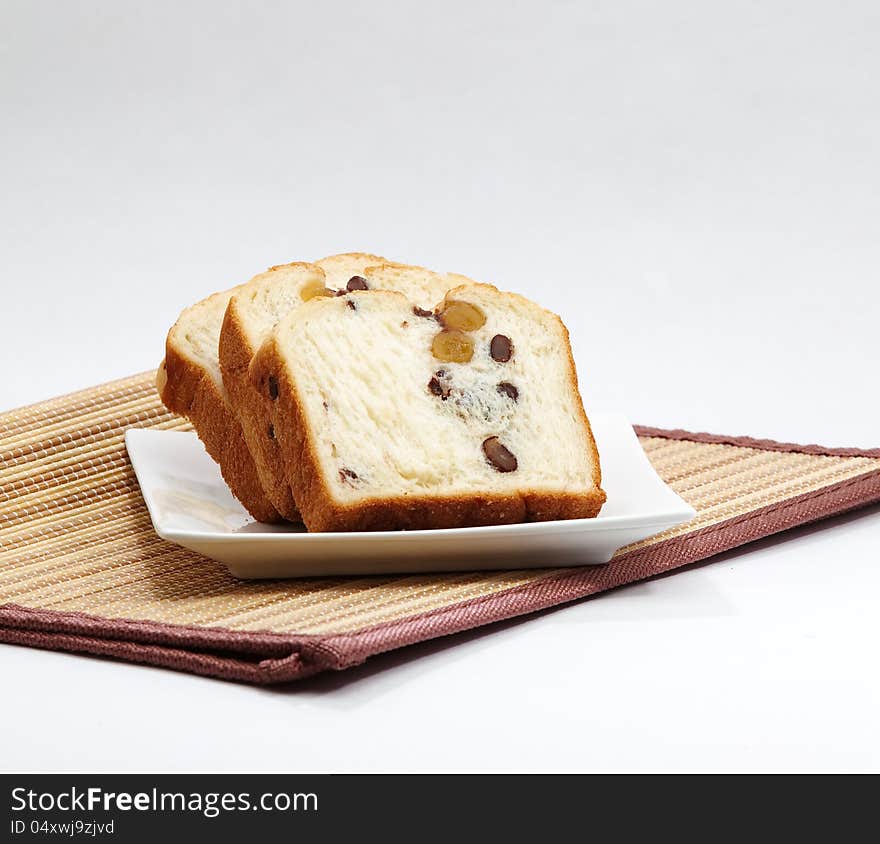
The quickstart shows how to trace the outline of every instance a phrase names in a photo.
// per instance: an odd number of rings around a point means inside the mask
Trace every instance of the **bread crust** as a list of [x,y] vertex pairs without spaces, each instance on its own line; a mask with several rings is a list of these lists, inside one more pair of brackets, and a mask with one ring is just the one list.
[[576,366],[572,352],[569,332],[563,321],[557,314],[548,311],[558,323],[565,338],[569,368],[569,382],[577,397],[577,403],[583,423],[588,433],[588,449],[591,453],[593,470],[592,477],[594,485],[601,495],[597,511],[592,515],[597,515],[607,496],[601,488],[601,466],[598,452],[591,426],[585,410],[579,384]]
[[[432,496],[381,498],[352,503],[338,502],[325,482],[318,459],[317,451],[296,385],[289,373],[273,334],[263,345],[251,362],[249,379],[256,390],[265,392],[270,375],[278,381],[278,399],[269,403],[268,409],[290,486],[308,531],[324,532],[408,529],[431,529],[595,517],[607,498],[600,486],[601,476],[598,455],[586,415],[581,406],[593,457],[595,489],[583,494],[548,493],[540,490],[526,490],[517,494],[466,494],[442,497]],[[569,345],[568,353],[571,383],[580,399],[575,368]],[[560,319],[554,314],[565,332],[566,340],[569,334]]]
[[264,493],[241,428],[225,396],[213,377],[181,351],[173,341],[170,332],[166,342],[166,356],[157,373],[157,388],[163,404],[171,411],[189,419],[209,455],[219,464],[222,476],[235,496],[256,520],[271,523],[282,521],[281,517]]
[[[258,350],[251,344],[236,297],[232,296],[227,307],[220,336],[219,359],[223,381],[240,424],[249,451],[264,493],[275,509],[283,518],[299,522],[301,518],[290,487],[278,441],[268,434],[273,428],[271,402],[266,391],[257,389],[248,378],[249,365]],[[270,273],[291,265],[278,265],[270,268]]]

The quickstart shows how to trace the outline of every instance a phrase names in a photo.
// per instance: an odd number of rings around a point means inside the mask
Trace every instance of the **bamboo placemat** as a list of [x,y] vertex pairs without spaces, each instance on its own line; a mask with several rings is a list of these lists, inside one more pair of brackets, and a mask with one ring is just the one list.
[[96,654],[254,683],[281,682],[358,664],[373,654],[558,604],[668,571],[770,534],[880,500],[880,450],[834,449],[637,427],[642,445],[659,474],[698,511],[693,522],[621,550],[607,566],[548,570],[246,582],[235,580],[222,565],[159,539],[154,533],[124,447],[123,432],[130,427],[187,430],[187,423],[167,412],[157,400],[152,371],[0,415],[0,642]]

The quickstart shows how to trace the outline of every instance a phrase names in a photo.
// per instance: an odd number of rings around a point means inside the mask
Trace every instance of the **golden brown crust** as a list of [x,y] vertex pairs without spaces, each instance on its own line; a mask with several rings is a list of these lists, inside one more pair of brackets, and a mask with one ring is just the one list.
[[348,253],[341,253],[327,256],[314,262],[325,271],[332,270],[334,266],[339,263],[346,263],[355,262],[363,264],[365,266],[382,265],[405,266],[381,256],[370,253],[352,252]]
[[251,383],[248,377],[248,368],[257,351],[252,346],[243,325],[242,315],[233,296],[227,308],[220,337],[219,352],[220,366],[224,383],[238,416],[245,440],[263,490],[275,509],[286,519],[299,522],[300,515],[288,482],[283,459],[278,440],[269,435],[271,430],[274,434],[271,402],[265,389],[259,389]]
[[577,403],[582,420],[588,433],[588,448],[591,454],[593,470],[592,480],[597,490],[601,495],[600,508],[606,499],[606,494],[601,488],[601,469],[599,455],[590,423],[585,410],[580,390],[576,367],[571,348],[569,331],[559,316],[553,313],[553,317],[557,320],[565,338],[570,376],[570,384],[578,399]]
[[252,384],[258,389],[273,375],[278,384],[278,399],[269,405],[270,417],[283,457],[288,479],[303,520],[309,531],[321,532],[408,529],[430,529],[596,517],[605,499],[605,493],[599,488],[584,494],[553,494],[534,490],[516,494],[498,494],[376,499],[347,504],[336,501],[320,470],[317,453],[295,384],[273,337],[261,347],[251,364],[249,375]]
[[166,341],[166,357],[157,375],[157,386],[163,404],[170,410],[189,419],[210,456],[219,464],[223,478],[235,496],[255,519],[262,522],[279,522],[281,517],[264,493],[241,428],[218,384],[203,368],[181,353],[170,337]]

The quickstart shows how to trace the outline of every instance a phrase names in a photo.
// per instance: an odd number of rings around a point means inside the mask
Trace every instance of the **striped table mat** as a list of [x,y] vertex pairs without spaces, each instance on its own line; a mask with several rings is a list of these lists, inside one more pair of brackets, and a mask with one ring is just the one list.
[[693,522],[623,549],[605,566],[566,569],[246,582],[235,580],[223,566],[155,536],[124,447],[123,432],[130,427],[187,430],[188,424],[168,413],[157,400],[152,371],[0,415],[0,642],[93,654],[252,683],[278,683],[359,664],[373,654],[559,604],[663,573],[767,535],[880,500],[880,450],[835,449],[637,427],[642,445],[659,474],[699,512]]

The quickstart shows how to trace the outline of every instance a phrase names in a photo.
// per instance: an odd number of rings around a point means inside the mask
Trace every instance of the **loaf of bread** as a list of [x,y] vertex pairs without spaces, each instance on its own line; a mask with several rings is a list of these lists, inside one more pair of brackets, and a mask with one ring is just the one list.
[[[442,528],[596,516],[604,501],[598,455],[581,401],[567,330],[559,318],[526,299],[483,284],[469,283],[450,289],[434,309],[423,299],[387,290],[389,278],[406,276],[405,269],[388,264],[362,274],[370,290],[357,284],[342,296],[315,296],[287,313],[275,326],[252,360],[248,377],[266,413],[261,422],[263,436],[275,444],[293,498],[309,531],[326,531]],[[430,290],[451,280],[422,276]]]
[[266,522],[281,521],[281,516],[265,494],[241,428],[222,380],[218,358],[218,343],[226,306],[237,288],[210,296],[183,311],[166,337],[165,357],[157,372],[157,388],[162,401],[168,409],[189,419],[209,454],[219,464],[224,479],[233,493],[256,520]]
[[356,290],[385,289],[400,291],[428,307],[443,297],[447,290],[470,280],[458,275],[436,273],[426,269],[392,262],[379,256],[365,253],[348,253],[328,257],[313,263],[293,263],[274,267],[237,288],[229,300],[219,340],[219,363],[229,400],[240,424],[263,490],[275,509],[285,518],[296,521],[300,518],[274,429],[272,399],[268,393],[256,389],[247,378],[249,365],[259,348],[282,318],[313,298],[334,296]]

